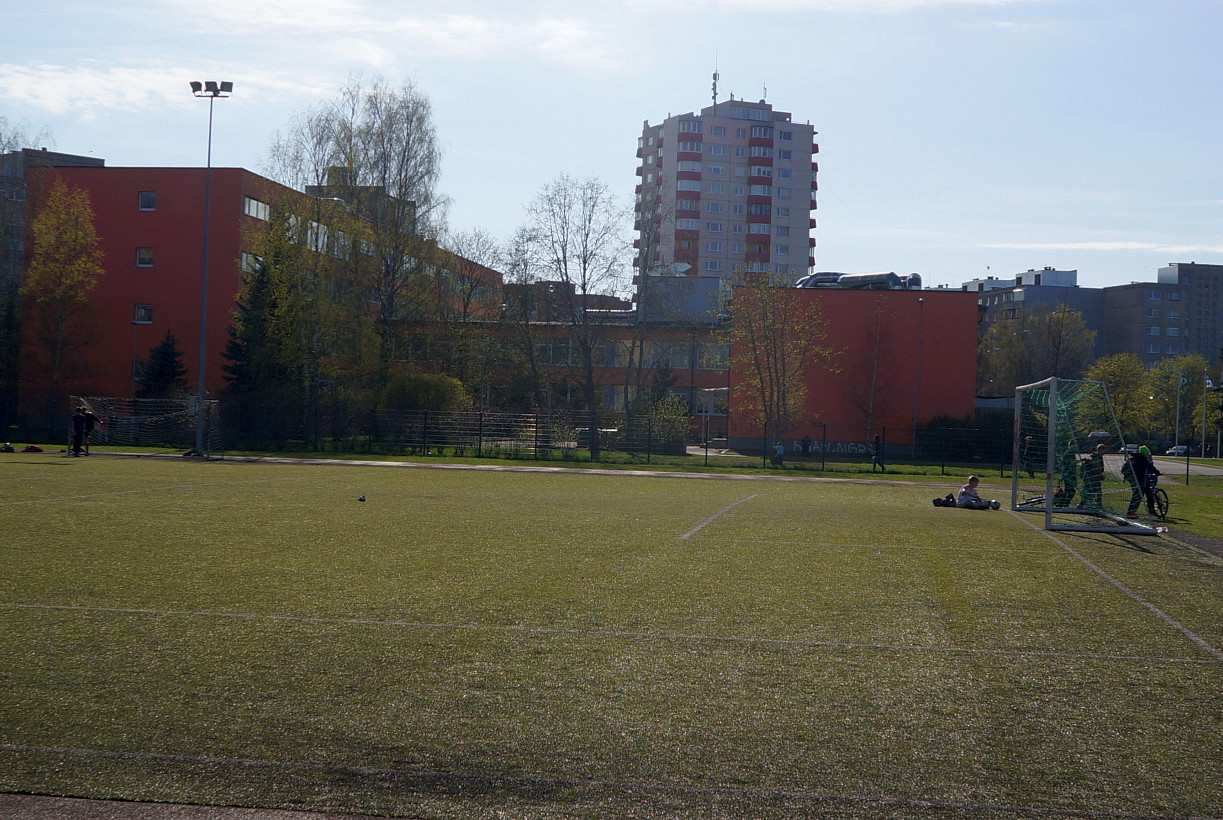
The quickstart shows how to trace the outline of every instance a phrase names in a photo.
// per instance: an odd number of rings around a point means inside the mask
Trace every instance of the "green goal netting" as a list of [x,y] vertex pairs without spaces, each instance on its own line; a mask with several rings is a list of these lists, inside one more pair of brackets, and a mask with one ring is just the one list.
[[[99,419],[91,435],[93,444],[179,448],[187,452],[195,449],[200,418],[198,412],[199,403],[195,397],[175,399],[136,399],[109,397],[89,397],[73,396],[70,400],[71,410],[83,405]],[[218,401],[204,401],[203,436],[204,441],[203,454],[223,451]]]
[[1046,530],[1109,531],[1154,534],[1156,530],[1132,516],[1147,512],[1141,496],[1105,385],[1101,382],[1053,378],[1016,388],[1012,488],[1012,510],[1044,513]]

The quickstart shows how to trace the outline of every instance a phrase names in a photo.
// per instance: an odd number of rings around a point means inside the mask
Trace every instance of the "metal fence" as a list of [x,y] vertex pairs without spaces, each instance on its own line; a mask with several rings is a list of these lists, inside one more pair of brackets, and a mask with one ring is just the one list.
[[629,419],[609,414],[567,413],[535,413],[521,414],[486,411],[445,412],[380,410],[373,413],[370,435],[370,448],[392,452],[425,455],[445,454],[470,457],[545,459],[575,457],[577,452],[595,449],[609,453],[627,453],[648,459],[653,455],[685,453],[685,442],[672,436],[669,440],[655,435],[653,422],[647,417]]

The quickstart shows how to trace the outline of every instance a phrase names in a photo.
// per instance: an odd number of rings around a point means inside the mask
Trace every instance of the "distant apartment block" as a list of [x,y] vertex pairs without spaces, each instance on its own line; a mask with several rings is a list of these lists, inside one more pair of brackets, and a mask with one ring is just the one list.
[[1219,364],[1223,345],[1223,331],[1220,326],[1221,314],[1223,310],[1223,265],[1190,263],[1173,263],[1158,270],[1158,282],[1162,285],[1176,285],[1183,288],[1183,303],[1180,307],[1180,312],[1186,323],[1187,338],[1182,338],[1180,343],[1185,353],[1199,353],[1212,363]]
[[738,271],[777,273],[796,281],[814,262],[813,217],[817,170],[814,126],[793,121],[791,113],[779,111],[764,101],[752,102],[732,99],[695,112],[668,117],[658,124],[645,123],[639,143],[635,214],[637,275],[684,275],[729,279]]

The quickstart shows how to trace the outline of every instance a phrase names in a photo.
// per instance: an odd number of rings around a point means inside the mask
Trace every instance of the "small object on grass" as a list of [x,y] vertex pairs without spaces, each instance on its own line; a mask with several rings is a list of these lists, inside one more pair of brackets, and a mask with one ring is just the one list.
[[357,501],[364,502],[366,501],[366,497],[363,495],[361,495]]
[[992,500],[989,502],[991,509],[996,510],[1000,509],[1000,502],[996,500]]

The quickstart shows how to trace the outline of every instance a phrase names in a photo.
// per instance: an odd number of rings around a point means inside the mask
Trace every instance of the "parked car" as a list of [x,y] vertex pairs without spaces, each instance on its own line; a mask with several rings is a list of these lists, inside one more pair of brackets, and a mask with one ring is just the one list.
[[1123,453],[1132,455],[1139,452],[1139,444],[1125,444],[1122,449]]
[[1168,449],[1165,453],[1165,455],[1174,456],[1183,456],[1187,455],[1189,449],[1187,445],[1177,445]]

